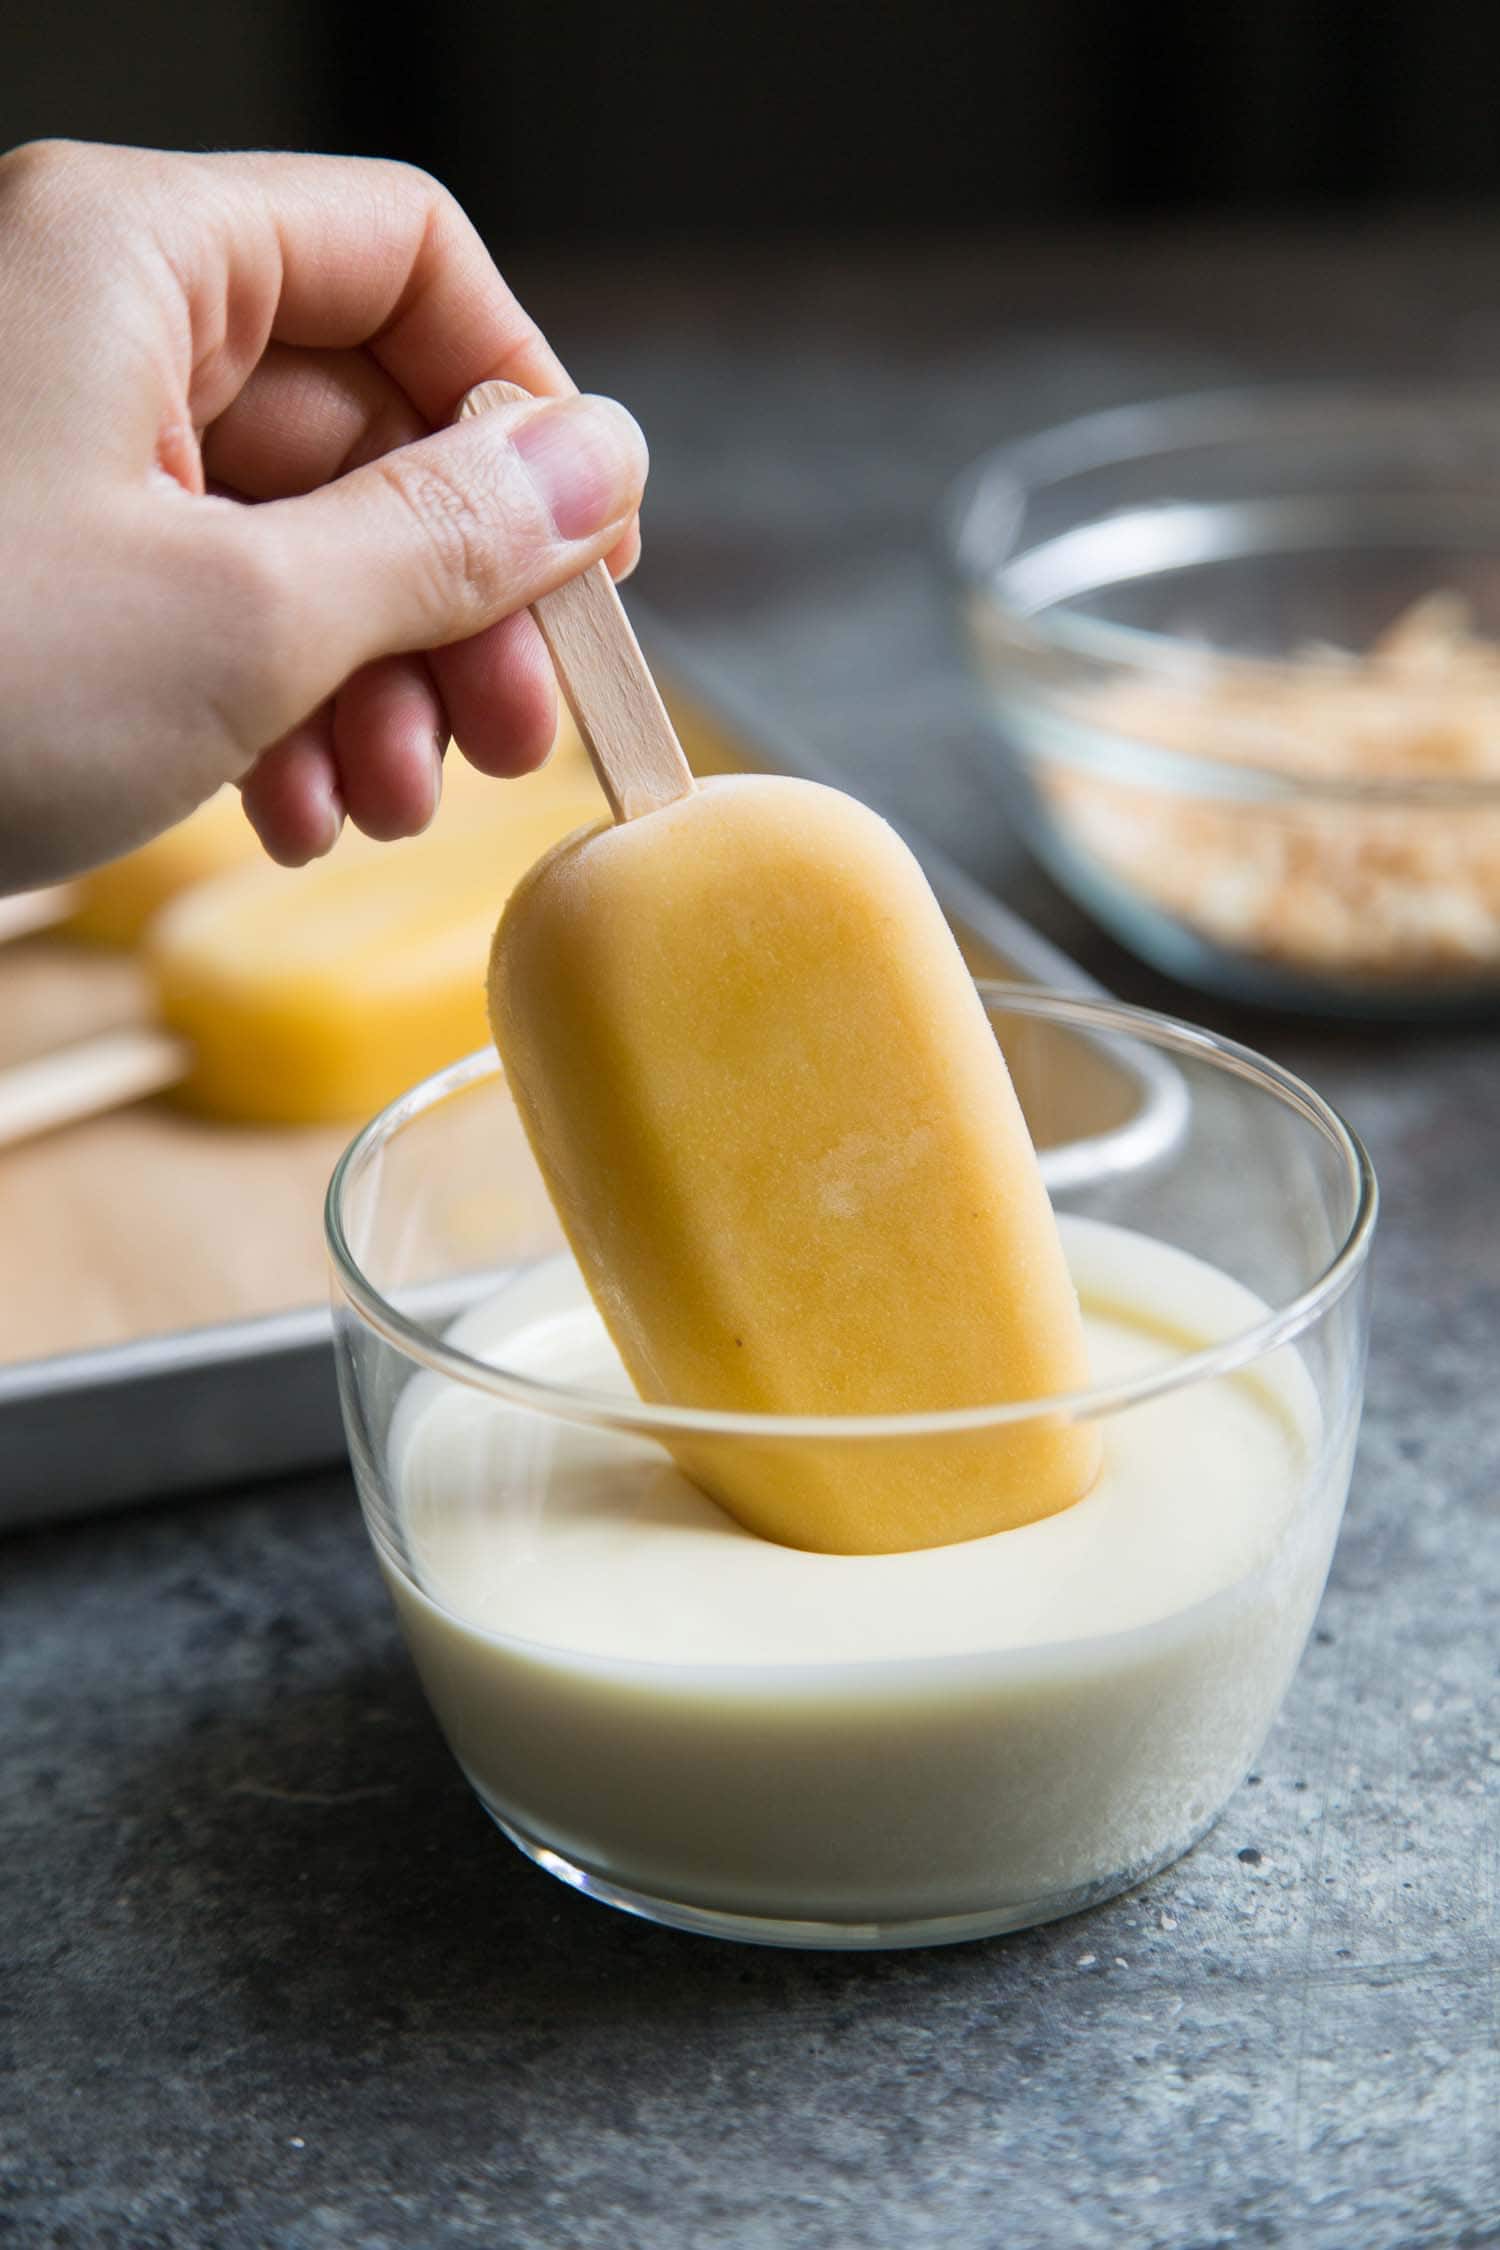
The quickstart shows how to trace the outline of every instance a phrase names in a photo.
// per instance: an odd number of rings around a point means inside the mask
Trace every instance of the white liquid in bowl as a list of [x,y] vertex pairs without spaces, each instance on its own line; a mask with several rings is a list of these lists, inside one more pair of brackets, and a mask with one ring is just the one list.
[[[987,1539],[902,1556],[821,1556],[772,1545],[741,1529],[649,1443],[563,1423],[427,1375],[410,1385],[391,1432],[405,1564],[382,1557],[404,1628],[440,1723],[483,1799],[510,1828],[610,1882],[658,1900],[772,1920],[894,1924],[1064,1906],[1174,1855],[1218,1812],[1255,1755],[1295,1666],[1320,1593],[1347,1480],[1352,1433],[1325,1434],[1308,1373],[1291,1347],[1240,1375],[1190,1385],[1109,1419],[1099,1484],[1063,1514]],[[1084,1307],[1095,1381],[1108,1382],[1246,1329],[1265,1309],[1224,1273],[1141,1235],[1075,1218],[1063,1232]],[[626,1380],[572,1265],[556,1260],[458,1322],[452,1341],[507,1367],[629,1396]]]

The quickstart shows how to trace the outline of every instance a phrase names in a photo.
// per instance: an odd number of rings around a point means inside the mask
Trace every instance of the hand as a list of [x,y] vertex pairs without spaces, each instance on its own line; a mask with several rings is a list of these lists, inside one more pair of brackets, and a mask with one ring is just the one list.
[[[294,865],[329,849],[345,815],[381,838],[416,832],[432,817],[449,733],[477,766],[496,775],[530,770],[545,754],[556,719],[551,670],[525,605],[602,555],[620,572],[634,561],[646,449],[631,417],[610,401],[581,399],[453,199],[427,175],[389,162],[278,155],[187,156],[41,142],[0,158],[0,890],[56,878],[134,846],[233,779],[271,856]],[[447,426],[467,390],[499,376],[545,398]]]

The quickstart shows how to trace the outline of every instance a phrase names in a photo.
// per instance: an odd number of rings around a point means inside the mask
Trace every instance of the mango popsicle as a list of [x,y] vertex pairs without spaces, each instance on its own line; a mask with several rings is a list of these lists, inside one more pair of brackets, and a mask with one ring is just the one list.
[[144,948],[162,1023],[188,1043],[192,1059],[175,1095],[198,1111],[247,1122],[314,1123],[367,1116],[414,1081],[485,1042],[486,1026],[481,964],[494,915],[494,900],[557,838],[598,816],[599,793],[570,727],[542,772],[518,782],[496,783],[451,758],[443,809],[425,834],[392,846],[347,832],[327,859],[293,872],[261,863],[184,894],[150,927]]
[[149,924],[140,950],[156,1019],[96,1035],[0,1073],[0,1146],[165,1090],[206,1114],[246,1123],[307,1124],[360,1119],[421,1077],[485,1042],[483,963],[496,901],[549,843],[598,815],[601,801],[580,741],[565,718],[548,764],[524,780],[497,783],[450,757],[442,808],[425,834],[391,846],[347,831],[328,858],[296,871],[255,863],[187,889]]
[[[1088,1382],[1081,1319],[1050,1206],[1005,1064],[952,935],[914,857],[882,820],[842,793],[799,781],[745,776],[712,782],[643,816],[562,841],[515,888],[495,934],[489,985],[491,1025],[530,1141],[579,1264],[634,1383],[646,1399],[729,1411],[812,1416],[915,1413],[1056,1395]],[[673,1443],[678,1462],[748,1527],[785,1544],[834,1552],[890,1552],[971,1538],[1054,1514],[1087,1491],[1099,1464],[1094,1430],[1053,1417],[912,1449],[823,1439],[716,1450],[711,1440]]]

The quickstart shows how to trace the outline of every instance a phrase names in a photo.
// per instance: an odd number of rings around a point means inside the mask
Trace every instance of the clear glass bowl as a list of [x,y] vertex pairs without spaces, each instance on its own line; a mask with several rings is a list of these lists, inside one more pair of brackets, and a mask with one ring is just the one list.
[[[328,1201],[339,1375],[351,1456],[370,1538],[436,1715],[484,1806],[525,1853],[589,1895],[683,1928],[766,1942],[834,1948],[926,1944],[1024,1927],[1106,1898],[1181,1854],[1212,1823],[1254,1759],[1311,1629],[1344,1502],[1361,1403],[1375,1183],[1363,1149],[1326,1103],[1279,1068],[1213,1035],[1106,1000],[980,987],[1025,1097],[1062,1129],[1084,1055],[1174,1071],[1182,1087],[1181,1129],[1054,1196],[1087,1305],[1133,1302],[1143,1324],[1089,1392],[1038,1402],[848,1421],[727,1415],[643,1403],[577,1353],[591,1316],[492,1052],[475,1055],[410,1092],[361,1132],[337,1168]],[[670,1465],[672,1444],[836,1455],[891,1452],[918,1478],[929,1461],[1027,1436],[1040,1417],[1089,1418],[1102,1428],[1106,1470],[1091,1496],[1038,1525],[912,1556],[805,1554],[744,1535]]]
[[1500,393],[1492,386],[1386,390],[1327,386],[1201,396],[1097,414],[1000,448],[977,463],[951,495],[944,524],[966,645],[994,723],[989,760],[1024,839],[1056,879],[1123,942],[1172,976],[1233,998],[1314,1011],[1369,1015],[1491,1010],[1500,991],[1500,660],[1500,537]]

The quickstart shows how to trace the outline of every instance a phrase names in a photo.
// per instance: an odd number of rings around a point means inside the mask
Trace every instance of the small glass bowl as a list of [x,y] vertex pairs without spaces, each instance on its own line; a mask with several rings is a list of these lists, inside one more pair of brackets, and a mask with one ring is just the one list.
[[[1364,1150],[1332,1110],[1296,1079],[1231,1041],[1103,999],[979,987],[1018,1084],[1056,1130],[1088,1058],[1174,1071],[1182,1086],[1181,1129],[1054,1195],[1086,1302],[1140,1300],[1129,1368],[1069,1397],[932,1414],[829,1420],[710,1413],[642,1403],[622,1385],[572,1379],[562,1343],[589,1311],[493,1053],[479,1053],[412,1090],[360,1133],[337,1168],[327,1199],[339,1377],[353,1467],[372,1544],[436,1715],[485,1808],[524,1853],[588,1895],[680,1928],[761,1942],[839,1948],[939,1943],[1021,1928],[1105,1899],[1181,1855],[1214,1820],[1256,1756],[1310,1632],[1344,1503],[1361,1404],[1375,1182]],[[1052,1415],[1100,1425],[1107,1465],[1096,1491],[1058,1517],[963,1545],[875,1558],[801,1553],[744,1535],[670,1467],[667,1445],[760,1452],[893,1453],[914,1476],[953,1453],[1025,1438]],[[1107,1485],[1128,1456],[1177,1491],[1177,1517],[1148,1569]],[[590,1508],[606,1538],[546,1570]],[[1243,1470],[1245,1429],[1274,1468]],[[552,1608],[532,1607],[541,1570]]]
[[993,721],[991,764],[1020,832],[1048,871],[1113,934],[1168,975],[1235,999],[1325,1013],[1401,1016],[1491,1009],[1500,990],[1500,393],[1494,386],[1381,389],[1328,386],[1197,396],[1088,416],[986,455],[950,495],[943,524],[966,645]]

